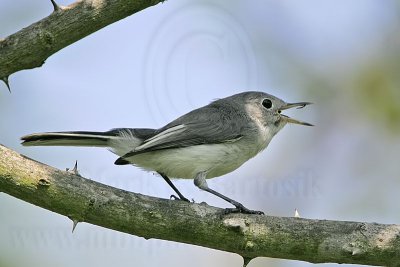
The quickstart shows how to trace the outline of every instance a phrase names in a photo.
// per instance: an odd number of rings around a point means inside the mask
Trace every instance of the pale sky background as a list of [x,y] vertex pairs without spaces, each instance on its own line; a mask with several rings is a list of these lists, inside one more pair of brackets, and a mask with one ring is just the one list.
[[[399,224],[400,154],[400,8],[398,1],[362,0],[251,1],[169,0],[109,26],[62,50],[48,59],[43,67],[19,72],[10,77],[12,94],[0,83],[0,143],[32,158],[60,169],[71,167],[77,159],[81,175],[97,181],[135,192],[168,198],[172,191],[161,178],[131,166],[114,166],[116,156],[103,149],[50,147],[21,147],[19,137],[33,132],[75,130],[106,130],[118,127],[160,127],[177,117],[214,99],[249,90],[265,91],[289,102],[308,101],[316,103],[304,109],[289,111],[289,115],[316,125],[315,127],[287,126],[277,135],[266,150],[234,172],[208,181],[211,187],[253,209],[262,210],[271,215],[293,216],[295,207],[306,218],[362,221]],[[0,266],[167,266],[241,266],[242,260],[238,255],[199,247],[158,240],[148,240],[83,223],[71,234],[72,222],[67,218],[29,204],[4,194],[0,194]],[[50,1],[0,0],[0,37],[5,37],[48,15],[53,10]],[[174,182],[185,196],[221,207],[230,207],[227,203],[196,188],[191,180]],[[309,266],[309,263],[263,258],[257,258],[248,266]],[[59,1],[61,5],[73,1]]]

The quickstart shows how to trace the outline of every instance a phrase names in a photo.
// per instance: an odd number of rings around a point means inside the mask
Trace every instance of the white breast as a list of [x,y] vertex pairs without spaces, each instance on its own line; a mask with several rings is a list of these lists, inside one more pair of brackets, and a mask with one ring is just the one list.
[[188,178],[193,179],[198,172],[207,172],[207,178],[217,177],[233,171],[239,167],[245,162],[262,150],[261,145],[257,142],[249,142],[243,139],[241,139],[235,142],[223,144],[199,145],[182,148],[161,150],[139,154],[127,159],[134,165],[150,171],[154,171],[161,172],[172,178]]

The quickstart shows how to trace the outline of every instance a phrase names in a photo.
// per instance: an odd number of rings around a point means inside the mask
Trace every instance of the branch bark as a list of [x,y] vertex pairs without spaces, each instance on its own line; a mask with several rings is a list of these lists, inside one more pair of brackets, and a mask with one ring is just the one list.
[[240,254],[246,262],[259,256],[300,260],[316,263],[329,262],[373,265],[400,266],[400,225],[389,225],[373,223],[315,220],[297,218],[239,214],[224,214],[224,210],[204,204],[189,203],[173,200],[162,199],[129,192],[111,187],[67,172],[58,170],[30,159],[0,145],[0,191],[46,209],[69,217],[74,223],[85,222],[122,232],[146,238],[155,238],[202,246]]
[[0,39],[0,77],[8,86],[8,76],[20,70],[33,68],[42,66],[48,57],[65,47],[106,26],[144,9],[165,0],[80,0],[68,6],[59,6],[53,1],[54,12],[47,17],[9,36],[4,39]]

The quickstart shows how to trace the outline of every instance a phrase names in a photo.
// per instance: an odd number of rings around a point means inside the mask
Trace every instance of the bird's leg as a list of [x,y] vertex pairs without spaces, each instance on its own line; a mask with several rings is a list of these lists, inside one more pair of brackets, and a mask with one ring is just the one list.
[[179,199],[187,202],[191,202],[188,199],[183,196],[171,181],[165,174],[159,172],[160,176],[164,179],[173,190],[178,194],[179,198],[174,195],[171,195],[171,198]]
[[261,211],[256,211],[248,209],[245,207],[240,203],[219,193],[212,189],[208,187],[205,177],[206,177],[206,172],[201,172],[196,175],[196,176],[194,180],[194,184],[199,188],[210,193],[215,195],[221,198],[235,206],[235,208],[229,208],[225,209],[226,214],[227,213],[237,213],[256,214],[265,214]]

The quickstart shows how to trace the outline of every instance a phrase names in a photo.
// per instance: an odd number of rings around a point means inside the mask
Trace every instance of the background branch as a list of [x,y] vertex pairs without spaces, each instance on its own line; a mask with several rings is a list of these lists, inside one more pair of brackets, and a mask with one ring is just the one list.
[[20,70],[33,68],[42,66],[48,57],[65,47],[106,26],[110,24],[158,3],[164,0],[98,0],[94,1],[86,0],[78,1],[68,6],[58,6],[55,1],[51,1],[55,11],[47,17],[9,36],[4,39],[0,39],[0,79],[4,81],[8,87],[8,76]]
[[155,238],[197,245],[240,254],[247,261],[259,256],[301,260],[315,263],[328,262],[394,266],[400,266],[400,226],[371,223],[349,222],[238,214],[224,214],[224,210],[203,204],[189,203],[146,196],[118,189],[63,171],[58,170],[27,158],[5,147],[0,145],[0,191],[41,207],[69,217],[74,223],[85,222],[146,238]]

